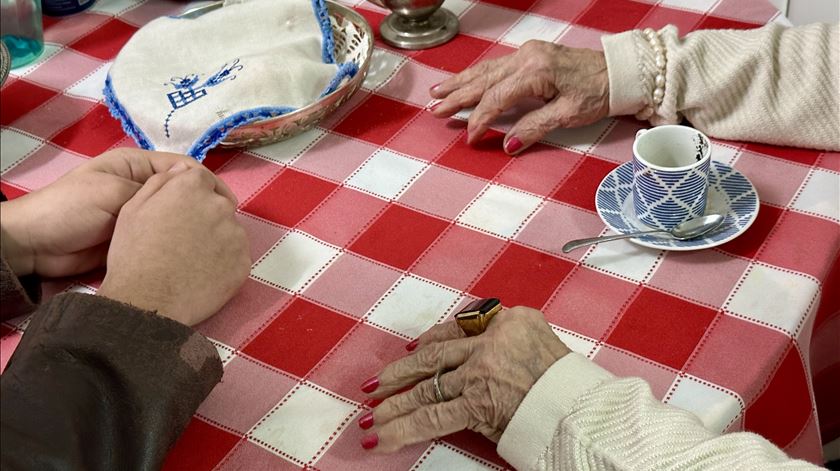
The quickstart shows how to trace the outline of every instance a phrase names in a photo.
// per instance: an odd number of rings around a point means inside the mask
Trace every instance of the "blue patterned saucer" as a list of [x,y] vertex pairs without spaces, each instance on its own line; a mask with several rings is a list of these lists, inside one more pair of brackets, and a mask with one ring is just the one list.
[[[757,192],[749,180],[737,170],[720,162],[713,161],[709,172],[709,185],[706,214],[723,214],[727,217],[721,227],[701,238],[684,241],[673,239],[665,235],[640,236],[629,240],[639,245],[657,249],[680,251],[700,250],[720,245],[735,238],[747,230],[757,217],[759,204]],[[634,211],[632,186],[633,180],[632,162],[626,162],[607,175],[600,184],[596,193],[596,206],[598,214],[608,227],[619,234],[652,229],[639,221]]]

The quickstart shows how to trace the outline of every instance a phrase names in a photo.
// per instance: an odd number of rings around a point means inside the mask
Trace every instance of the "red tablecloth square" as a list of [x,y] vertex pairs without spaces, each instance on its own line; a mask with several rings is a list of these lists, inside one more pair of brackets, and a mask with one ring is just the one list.
[[527,11],[534,4],[535,0],[487,0],[487,3],[490,3],[513,9],[519,9],[517,10]]
[[217,167],[214,171],[228,186],[237,198],[241,209],[259,190],[265,187],[284,167],[280,166],[245,152],[239,152],[231,155],[226,161],[219,163],[219,161],[225,158],[224,154],[215,153],[205,159],[204,164],[207,165],[207,160],[212,158],[211,166]]
[[511,162],[511,157],[498,151],[502,144],[504,135],[496,131],[490,130],[479,143],[473,146],[468,145],[465,139],[459,139],[442,155],[438,159],[435,163],[486,179],[491,179],[501,170]]
[[[723,315],[718,317],[690,362],[685,367],[686,372],[737,392],[747,404],[751,403],[761,391],[765,381],[774,373],[773,368],[785,353],[790,343],[790,337],[780,332],[743,319],[728,315]],[[767,361],[756,362],[754,358],[763,358]]]
[[63,147],[88,157],[95,156],[109,149],[122,139],[125,135],[119,121],[113,119],[105,105],[99,103],[89,113],[53,137],[52,142],[59,146]]
[[585,48],[596,50],[603,50],[601,39],[603,32],[589,27],[572,24],[566,30],[557,40],[557,43],[568,47]]
[[479,195],[486,185],[486,181],[438,166],[430,166],[408,189],[399,199],[401,204],[447,219],[455,219],[468,204]]
[[[336,134],[329,133],[316,143],[313,147],[294,162],[295,167],[337,182],[342,182],[359,168],[377,150],[377,146]],[[340,155],[335,151],[340,148]]]
[[97,29],[82,37],[69,45],[69,47],[93,57],[107,61],[113,59],[131,37],[139,28],[129,24],[116,18],[113,18]]
[[299,298],[285,308],[268,326],[246,345],[243,352],[259,360],[300,377],[304,377],[338,342],[355,324],[355,320]]
[[613,345],[679,370],[683,367],[715,317],[717,313],[713,310],[660,292],[649,288],[644,288],[621,316],[620,320],[608,337],[607,342]]
[[591,5],[575,22],[579,24],[603,31],[613,32],[616,33],[634,29],[638,24],[652,8],[651,4],[629,0],[595,0]]
[[730,294],[733,288],[749,265],[747,260],[717,251],[674,252],[666,253],[649,284],[663,291],[673,293],[679,296],[687,298],[708,306],[722,306]]
[[712,10],[712,14],[719,17],[739,20],[755,24],[759,26],[768,22],[773,18],[781,14],[774,3],[770,1],[759,1],[751,2],[740,0],[721,0],[716,2]]
[[2,107],[0,107],[0,124],[6,126],[35,109],[56,95],[56,91],[37,85],[25,79],[16,79],[5,85],[0,93],[0,101],[2,101]]
[[209,151],[202,163],[202,164],[213,172],[218,174],[218,171],[221,167],[242,154],[242,150],[235,148],[226,148],[218,147]]
[[762,25],[758,24],[738,21],[732,19],[715,16],[707,16],[694,28],[698,30],[709,29],[751,29],[760,27]]
[[[196,471],[211,470],[242,438],[209,424],[202,420],[193,418],[183,433],[170,450],[162,467],[164,471],[189,470]],[[195,449],[201,449],[202,453],[195,453]]]
[[720,246],[719,248],[730,253],[748,258],[753,258],[756,254],[779,219],[784,210],[771,205],[761,204],[759,210],[758,216],[749,229],[736,239]]
[[511,243],[470,291],[478,297],[498,297],[504,305],[509,307],[521,305],[537,309],[541,309],[563,279],[571,272],[575,264],[514,243]]
[[292,298],[290,294],[249,278],[243,285],[239,292],[215,315],[197,326],[197,330],[207,336],[223,343],[235,349],[241,349],[258,332],[262,330]]
[[748,143],[744,145],[744,149],[754,152],[772,156],[791,161],[801,163],[809,166],[815,163],[820,156],[821,152],[813,149],[804,149],[755,143]]
[[497,465],[509,469],[513,469],[504,459],[500,457],[496,451],[496,444],[477,432],[466,430],[442,437],[441,441],[451,444],[465,451]]
[[237,219],[244,227],[249,240],[250,256],[252,261],[257,261],[279,240],[289,231],[286,228],[240,211],[237,215]]
[[[57,96],[38,107],[15,122],[13,126],[35,136],[47,140],[58,132],[77,121],[94,107],[95,103],[88,100],[71,97],[63,94]],[[3,106],[5,106],[5,94],[4,96]]]
[[24,195],[28,193],[28,191],[3,181],[4,182],[0,182],[0,191],[5,195],[8,200],[11,200]]
[[82,13],[74,15],[67,21],[60,21],[56,18],[44,16],[44,41],[52,43],[66,45],[80,38],[106,22],[113,17],[87,11]]
[[239,471],[250,470],[273,471],[302,471],[301,466],[293,463],[274,453],[248,440],[241,440],[228,455],[223,458],[217,470],[222,471]]
[[351,246],[349,250],[404,270],[409,268],[450,223],[446,221],[430,216],[396,205],[392,205]]
[[294,227],[338,187],[335,184],[327,181],[289,168],[283,171],[253,198],[243,206],[243,210],[260,217],[288,227]]
[[613,347],[605,343],[598,350],[593,359],[599,365],[619,377],[640,377],[646,381],[650,387],[653,395],[658,399],[662,400],[671,388],[678,375],[676,370],[628,352]]
[[[359,236],[378,214],[387,206],[387,202],[359,191],[344,187],[340,187],[325,200],[299,225],[301,229],[327,242],[343,247]],[[291,204],[298,204],[295,200]]]
[[558,326],[584,335],[597,340],[603,340],[624,309],[638,290],[638,285],[582,266],[577,266],[554,294],[543,312],[548,321]]
[[[413,466],[429,447],[429,442],[424,442],[405,447],[394,453],[388,454],[372,453],[360,447],[360,440],[370,432],[358,428],[356,416],[353,422],[347,425],[331,446],[328,453],[324,454],[317,462],[315,469],[324,470],[390,471],[415,469]],[[250,463],[242,469],[252,469]],[[359,415],[368,411],[363,409]]]
[[592,0],[567,0],[560,2],[556,0],[538,0],[536,4],[531,8],[530,12],[546,16],[552,18],[563,20],[570,23],[588,7]]
[[610,172],[618,166],[614,163],[590,156],[588,156],[583,159],[575,170],[566,179],[558,189],[552,196],[553,198],[594,212],[596,210],[595,203],[595,194],[598,186],[604,177]]
[[677,27],[681,35],[685,35],[691,31],[703,20],[704,16],[700,13],[691,12],[686,10],[679,10],[662,6],[657,4],[641,21],[638,26],[640,28],[645,28],[649,27],[658,30],[670,24]]
[[532,192],[538,195],[550,195],[559,182],[563,181],[576,165],[582,156],[578,153],[563,149],[538,143],[529,148],[527,153],[513,158],[507,167],[497,177],[497,182],[502,184]]
[[466,290],[497,256],[506,244],[500,239],[459,226],[453,225],[436,241],[422,257],[413,269],[414,273],[460,290]]
[[[464,121],[453,119],[442,119],[434,117],[430,112],[422,111],[397,134],[388,144],[388,148],[392,149],[413,157],[433,161],[455,142],[464,140],[466,125]],[[434,132],[428,131],[434,128]]]
[[840,173],[840,152],[823,152],[816,163],[817,167],[818,166],[825,169],[832,170],[836,172]]
[[3,177],[12,183],[31,190],[37,190],[53,182],[70,171],[87,161],[87,159],[49,144],[46,144],[37,149],[34,153],[6,172]]
[[44,62],[27,75],[26,79],[54,89],[61,90],[67,89],[89,77],[99,68],[103,65],[103,61],[93,58],[70,49],[63,49],[53,56],[46,58]]
[[304,296],[334,309],[345,314],[358,318],[363,317],[368,311],[397,280],[402,273],[394,269],[349,252],[345,252],[320,275],[305,292]]
[[799,352],[792,344],[774,376],[763,393],[752,405],[747,407],[745,415],[745,429],[761,435],[779,446],[784,446],[792,441],[801,431],[811,413],[812,405],[806,375]]
[[406,340],[367,324],[359,324],[351,333],[344,338],[334,351],[323,360],[312,373],[309,379],[313,382],[354,401],[363,402],[368,399],[367,395],[361,391],[360,386],[364,381],[380,373],[385,365],[406,355]]
[[764,245],[756,258],[773,265],[809,274],[819,279],[825,277],[829,268],[825,262],[826,254],[831,253],[832,248],[837,246],[840,235],[837,224],[828,220],[788,210],[781,216],[780,220],[768,237]]
[[414,60],[436,68],[455,73],[459,72],[477,61],[482,55],[486,51],[490,48],[493,43],[489,41],[482,39],[464,35],[456,35],[450,42],[442,46],[424,50],[414,56]]
[[515,24],[522,18],[522,12],[506,8],[502,8],[481,2],[477,2],[460,17],[460,31],[465,34],[476,36],[494,41],[499,39]]
[[350,113],[333,129],[333,131],[380,145],[385,144],[419,112],[423,112],[420,108],[377,95],[373,95]]
[[784,207],[788,205],[801,186],[809,172],[810,168],[803,165],[780,159],[772,159],[744,150],[738,157],[734,167],[744,174],[755,187],[762,202]]
[[620,163],[631,161],[633,156],[632,148],[636,133],[641,129],[645,129],[649,126],[644,122],[625,117],[615,119],[613,127],[607,133],[590,151],[589,153],[598,157],[615,162]]
[[567,242],[575,239],[593,237],[602,232],[604,227],[603,223],[597,215],[592,212],[564,203],[560,203],[548,200],[528,222],[522,231],[516,236],[516,240],[524,245],[536,248],[576,262],[587,254],[587,250],[577,250],[570,253],[562,253],[562,246]]
[[[197,414],[201,417],[242,434],[246,433],[288,393],[298,384],[298,380],[277,370],[246,357],[234,356],[224,368],[223,380],[213,389],[208,397],[198,409]],[[248,408],[240,407],[232,408],[227,405],[237,403],[248,404]]]

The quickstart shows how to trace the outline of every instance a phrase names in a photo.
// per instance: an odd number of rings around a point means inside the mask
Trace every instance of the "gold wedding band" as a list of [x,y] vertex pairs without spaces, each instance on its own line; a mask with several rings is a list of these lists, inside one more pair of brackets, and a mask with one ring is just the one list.
[[500,300],[495,298],[487,298],[474,301],[467,306],[455,315],[455,320],[464,333],[468,336],[475,336],[484,332],[492,319],[501,309]]

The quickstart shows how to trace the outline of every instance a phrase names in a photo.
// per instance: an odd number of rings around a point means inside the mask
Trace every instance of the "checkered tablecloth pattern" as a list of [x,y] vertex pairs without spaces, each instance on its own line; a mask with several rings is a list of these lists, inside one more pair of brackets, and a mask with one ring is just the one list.
[[[840,435],[840,410],[830,394],[840,391],[839,211],[840,154],[717,141],[712,158],[735,166],[755,183],[762,201],[758,220],[743,236],[716,249],[685,253],[655,251],[621,241],[563,255],[559,249],[567,240],[607,232],[594,209],[594,190],[605,174],[630,158],[633,135],[646,124],[630,119],[606,120],[582,129],[558,130],[517,159],[501,153],[501,140],[512,119],[503,120],[478,147],[466,146],[464,116],[449,121],[433,119],[427,111],[429,87],[479,60],[507,55],[530,38],[599,49],[601,34],[672,23],[683,32],[703,28],[748,28],[784,18],[764,0],[446,0],[446,6],[460,16],[462,33],[446,46],[414,53],[392,49],[378,41],[364,89],[318,128],[289,141],[247,151],[214,151],[204,162],[228,183],[240,200],[239,217],[250,236],[254,268],[242,291],[218,314],[198,328],[216,344],[225,366],[224,378],[201,407],[167,461],[168,469],[494,469],[506,467],[488,440],[466,432],[383,456],[363,452],[355,419],[367,409],[358,384],[404,353],[404,344],[475,297],[496,296],[509,306],[521,304],[542,309],[560,337],[572,348],[619,375],[642,376],[663,401],[695,412],[712,431],[751,430],[762,434],[794,456],[819,461],[820,433]],[[91,157],[116,146],[134,146],[102,103],[101,89],[111,60],[136,29],[155,17],[177,13],[190,5],[174,1],[100,0],[90,11],[61,19],[45,18],[46,51],[38,63],[14,72],[2,89],[2,191],[12,198],[44,186]],[[2,324],[1,356],[5,365],[28,320]],[[48,283],[47,294],[69,289],[91,291],[97,287],[101,272],[79,280]],[[349,1],[376,28],[386,12],[364,1]]]

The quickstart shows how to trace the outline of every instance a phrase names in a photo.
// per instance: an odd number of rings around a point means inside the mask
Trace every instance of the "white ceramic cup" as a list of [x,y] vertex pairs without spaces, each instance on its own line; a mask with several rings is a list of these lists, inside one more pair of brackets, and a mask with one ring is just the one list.
[[708,177],[711,160],[711,143],[707,136],[691,127],[676,125],[664,125],[647,130],[638,130],[633,146],[633,187],[634,207],[638,219],[649,226],[664,229],[669,229],[687,220],[704,215],[708,188]]

